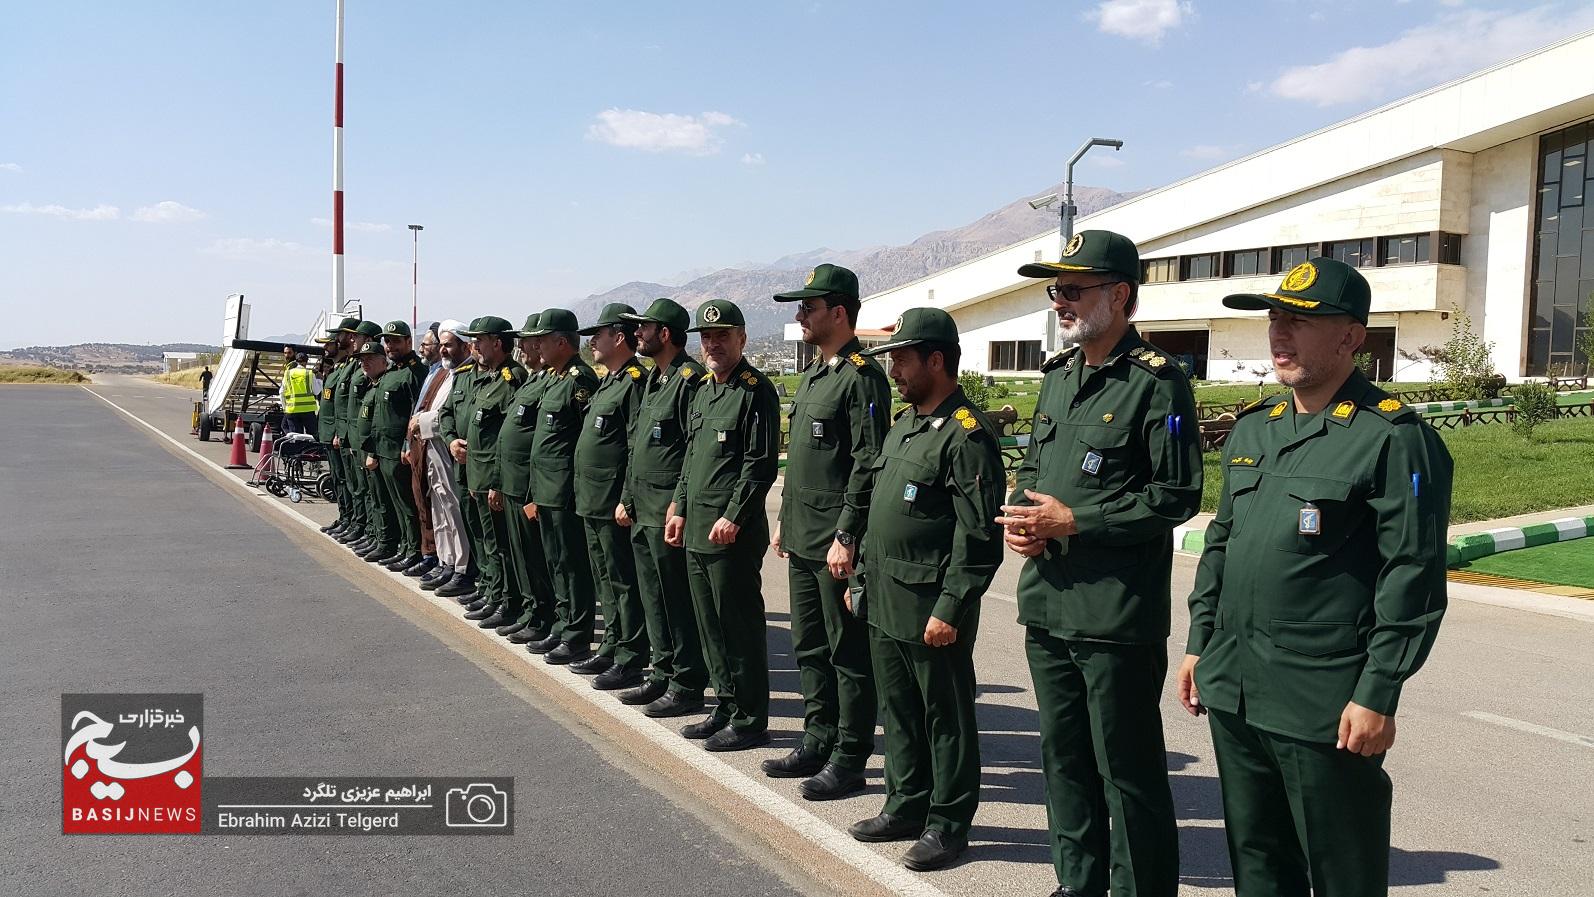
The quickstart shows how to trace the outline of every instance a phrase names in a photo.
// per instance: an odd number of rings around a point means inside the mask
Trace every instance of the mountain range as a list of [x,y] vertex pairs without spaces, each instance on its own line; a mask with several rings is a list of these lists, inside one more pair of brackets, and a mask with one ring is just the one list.
[[[605,304],[620,302],[641,309],[664,295],[691,309],[710,298],[735,300],[745,313],[750,338],[776,335],[793,316],[790,308],[770,301],[774,294],[800,287],[807,272],[822,261],[842,265],[856,272],[865,296],[905,284],[1009,245],[1058,228],[1056,207],[1032,209],[1026,199],[1018,199],[961,227],[928,233],[905,245],[843,250],[824,248],[786,255],[771,262],[724,268],[675,285],[636,280],[572,302],[571,307],[580,321],[593,320]],[[1138,195],[1075,185],[1075,202],[1081,215],[1087,215]],[[1035,193],[1062,192],[1061,184]]]

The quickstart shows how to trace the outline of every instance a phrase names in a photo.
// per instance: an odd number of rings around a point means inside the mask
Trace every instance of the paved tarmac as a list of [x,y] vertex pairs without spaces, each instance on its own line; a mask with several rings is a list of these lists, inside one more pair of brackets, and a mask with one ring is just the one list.
[[[728,757],[697,752],[667,729],[454,619],[459,615],[267,507],[275,498],[231,498],[218,473],[109,407],[110,402],[220,464],[228,447],[187,436],[191,393],[136,378],[101,377],[92,390],[41,387],[0,389],[7,427],[0,435],[0,493],[14,520],[0,539],[0,572],[31,584],[24,594],[8,590],[4,660],[13,707],[30,708],[25,737],[8,737],[0,769],[19,781],[40,811],[0,816],[0,847],[35,876],[60,867],[79,886],[108,867],[114,877],[179,890],[178,882],[223,883],[248,893],[261,876],[229,873],[246,856],[273,871],[271,892],[306,888],[346,863],[354,892],[413,892],[452,877],[425,872],[463,855],[472,892],[645,893],[688,886],[705,893],[781,891],[805,874],[854,894],[871,882],[881,891],[932,895],[1045,894],[1051,891],[1034,704],[1013,601],[1018,564],[1005,563],[986,601],[978,650],[984,788],[967,861],[937,874],[891,873],[902,845],[861,847],[841,830],[880,808],[879,757],[864,796],[818,806],[799,799],[794,781],[764,779],[756,762],[787,751],[798,736],[800,705],[790,653],[784,564],[770,556],[765,564],[776,738],[772,748]],[[1594,688],[1587,673],[1594,619],[1551,602],[1520,603],[1501,589],[1458,588],[1430,664],[1407,688],[1388,768],[1397,785],[1392,880],[1400,896],[1500,891],[1583,896],[1594,851]],[[204,690],[214,743],[206,771],[215,775],[353,773],[375,760],[415,773],[486,772],[517,775],[521,814],[507,871],[448,839],[295,841],[203,838],[180,842],[158,874],[143,863],[146,839],[68,839],[58,835],[54,761],[59,692],[166,688]],[[1205,726],[1177,709],[1170,678],[1164,705],[1169,766],[1179,813],[1184,894],[1231,894],[1215,771]],[[1193,558],[1175,563],[1173,663],[1181,656]],[[290,507],[313,520],[330,521],[331,508],[310,501]],[[574,879],[552,871],[553,857],[577,857]],[[226,867],[207,863],[217,840],[229,846]],[[546,812],[526,799],[538,786],[549,790]]]

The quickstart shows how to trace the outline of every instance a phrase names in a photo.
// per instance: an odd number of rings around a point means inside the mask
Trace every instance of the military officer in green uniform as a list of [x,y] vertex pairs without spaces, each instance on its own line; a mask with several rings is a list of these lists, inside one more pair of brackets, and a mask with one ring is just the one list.
[[1178,891],[1178,838],[1159,703],[1168,668],[1173,530],[1200,510],[1202,470],[1194,397],[1183,370],[1142,339],[1130,321],[1137,305],[1140,265],[1137,247],[1124,236],[1103,230],[1086,230],[1071,237],[1059,261],[1025,264],[1020,276],[1054,278],[1047,289],[1063,340],[1074,346],[1045,363],[1031,440],[1001,522],[1008,547],[1025,558],[1018,585],[1019,616],[1037,701],[1052,857],[1059,896],[1112,894],[1173,897]]
[[335,446],[337,430],[337,392],[340,385],[357,365],[353,355],[355,337],[351,330],[359,324],[358,318],[346,317],[316,340],[327,346],[327,357],[334,367],[324,379],[322,390],[318,397],[317,440],[328,448],[326,454],[336,489],[336,498],[339,511],[337,521],[321,530],[341,542],[347,533],[351,542],[356,528],[349,482],[350,472],[345,469],[343,453]]
[[531,479],[531,453],[541,395],[552,379],[544,367],[540,351],[540,338],[529,335],[536,331],[539,315],[531,314],[517,333],[517,344],[529,372],[526,380],[514,394],[508,415],[499,434],[498,456],[508,541],[501,546],[507,575],[511,575],[525,600],[523,612],[516,622],[521,628],[508,636],[511,643],[533,645],[549,638],[555,621],[556,601],[544,551],[539,523],[524,512],[529,499]]
[[397,551],[383,565],[398,573],[421,562],[419,519],[413,489],[413,471],[402,455],[408,443],[408,425],[428,368],[413,350],[412,332],[406,322],[396,320],[385,324],[381,338],[390,366],[376,384],[375,414],[373,423],[375,455],[378,461],[377,479],[386,523],[397,535]]
[[636,356],[636,324],[623,319],[623,314],[635,314],[635,308],[621,303],[606,304],[595,323],[578,332],[587,337],[595,360],[608,370],[594,394],[575,448],[575,509],[584,526],[591,572],[604,618],[604,634],[595,657],[582,662],[580,671],[597,670],[592,687],[601,690],[629,689],[641,685],[648,656],[647,637],[633,553],[626,531],[613,517],[624,483],[632,431],[646,386],[646,370]]
[[592,657],[591,646],[595,629],[595,593],[583,524],[576,512],[574,456],[576,442],[598,382],[595,372],[579,355],[578,319],[568,309],[548,308],[539,315],[537,329],[529,333],[538,338],[549,381],[538,402],[536,427],[531,456],[532,480],[527,512],[538,520],[551,579],[558,601],[555,626],[546,640],[534,643],[550,665],[574,664]]
[[705,719],[682,729],[684,737],[704,740],[708,751],[736,751],[768,744],[769,671],[760,566],[770,538],[764,502],[778,472],[779,402],[772,384],[745,360],[745,320],[741,309],[727,300],[711,299],[697,307],[694,331],[699,333],[706,372],[691,407],[682,473],[667,514],[666,542],[687,549],[689,577],[703,650],[719,704]]
[[890,376],[908,407],[898,414],[873,465],[875,491],[849,607],[870,624],[873,669],[885,734],[885,805],[878,815],[851,825],[849,832],[861,841],[916,840],[902,858],[908,868],[921,871],[945,867],[962,854],[979,800],[980,766],[973,658],[982,598],[1001,560],[1001,531],[995,522],[1006,483],[995,428],[981,410],[972,406],[956,381],[961,348],[955,323],[942,309],[915,308],[900,316],[889,341],[868,351],[870,355],[890,353]]
[[625,484],[614,512],[616,523],[629,528],[651,657],[648,680],[621,694],[621,702],[642,707],[645,714],[655,718],[677,717],[702,710],[707,678],[683,547],[668,545],[664,537],[669,505],[682,470],[692,405],[705,371],[685,354],[691,315],[676,302],[664,297],[653,302],[643,314],[622,316],[637,324],[638,350],[654,362],[644,379],[646,390],[633,427]]
[[[355,326],[356,348],[356,366],[351,372],[341,391],[342,404],[337,416],[341,424],[340,445],[345,454],[345,467],[352,472],[353,499],[358,507],[361,539],[349,545],[358,557],[369,560],[390,555],[381,553],[386,546],[381,528],[380,514],[374,510],[371,477],[366,466],[367,454],[361,447],[371,419],[363,419],[361,414],[365,399],[375,382],[366,372],[366,361],[359,352],[367,343],[375,342],[379,345],[381,325],[371,321],[361,321]],[[374,369],[380,373],[385,370],[385,362]]]
[[1381,764],[1396,735],[1395,717],[1403,686],[1429,654],[1447,603],[1445,562],[1453,463],[1441,440],[1413,410],[1371,384],[1356,367],[1371,303],[1370,286],[1354,267],[1316,257],[1292,269],[1274,293],[1230,295],[1223,302],[1232,309],[1267,310],[1269,343],[1276,376],[1292,390],[1242,412],[1222,450],[1224,484],[1216,517],[1209,526],[1190,602],[1191,628],[1177,686],[1181,702],[1192,715],[1209,710],[1236,892],[1240,897],[1387,894],[1392,785]]
[[381,504],[378,461],[375,455],[376,441],[374,426],[378,391],[374,386],[389,369],[386,354],[378,340],[368,340],[359,351],[362,373],[356,387],[358,406],[353,429],[367,518],[373,544],[371,549],[359,555],[368,562],[383,563],[396,552],[396,524],[388,520]]
[[497,316],[483,316],[465,336],[472,338],[479,363],[471,386],[470,413],[465,423],[464,438],[470,506],[474,511],[480,548],[478,586],[484,605],[464,615],[483,629],[504,630],[499,634],[512,634],[524,611],[524,598],[517,583],[506,575],[504,551],[508,544],[507,508],[500,490],[499,438],[514,395],[527,378],[526,368],[512,358],[515,330],[510,322]]
[[774,777],[811,776],[799,785],[799,793],[811,801],[841,798],[864,788],[863,771],[874,746],[876,696],[870,663],[868,625],[845,610],[843,595],[854,571],[858,543],[864,536],[875,475],[873,467],[890,420],[890,386],[878,363],[863,356],[855,330],[860,303],[857,276],[842,266],[821,264],[810,274],[804,288],[776,295],[775,301],[798,303],[796,317],[804,341],[818,351],[798,384],[790,417],[788,456],[779,521],[771,548],[788,562],[793,652],[805,705],[803,740],[788,756],[763,762],[763,772]]
[[470,500],[466,432],[472,416],[471,400],[480,363],[473,342],[466,335],[481,324],[481,318],[471,320],[469,327],[455,332],[455,337],[471,343],[469,355],[454,368],[450,392],[438,415],[438,432],[454,461],[453,473],[470,559],[467,569],[435,590],[441,597],[452,597],[474,612],[484,607],[476,581],[481,569],[480,553],[482,545],[478,521]]

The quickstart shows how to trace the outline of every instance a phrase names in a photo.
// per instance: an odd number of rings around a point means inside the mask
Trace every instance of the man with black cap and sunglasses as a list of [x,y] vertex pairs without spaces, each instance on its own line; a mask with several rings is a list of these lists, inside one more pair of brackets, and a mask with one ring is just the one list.
[[1188,652],[1178,674],[1178,698],[1191,715],[1209,714],[1225,811],[1226,833],[1237,895],[1387,894],[1392,787],[1382,761],[1396,740],[1395,715],[1403,686],[1426,660],[1447,605],[1445,566],[1453,462],[1439,437],[1412,409],[1370,383],[1356,365],[1371,305],[1370,286],[1357,269],[1327,258],[1314,258],[1291,269],[1274,293],[1228,295],[1228,308],[1267,311],[1269,345],[1277,379],[1291,391],[1256,403],[1242,412],[1222,450],[1224,485],[1216,516],[1208,528],[1190,604]]
[[316,341],[328,344],[327,357],[335,365],[324,381],[318,399],[317,440],[326,446],[328,462],[334,481],[339,512],[337,521],[321,530],[341,542],[347,533],[353,542],[353,533],[356,528],[349,471],[345,468],[343,451],[334,444],[339,425],[339,396],[344,384],[357,365],[354,355],[356,337],[352,330],[360,323],[358,318],[346,317]]
[[763,761],[762,770],[771,777],[805,777],[798,790],[809,801],[841,798],[864,788],[864,769],[875,743],[876,697],[870,662],[867,624],[845,610],[843,598],[864,533],[875,476],[873,465],[890,421],[890,386],[879,364],[863,355],[855,331],[860,303],[858,281],[852,270],[823,263],[813,270],[803,288],[775,295],[776,302],[797,302],[796,318],[804,341],[816,349],[815,358],[803,374],[794,397],[781,511],[771,548],[788,562],[793,652],[805,705],[803,740],[785,757]]

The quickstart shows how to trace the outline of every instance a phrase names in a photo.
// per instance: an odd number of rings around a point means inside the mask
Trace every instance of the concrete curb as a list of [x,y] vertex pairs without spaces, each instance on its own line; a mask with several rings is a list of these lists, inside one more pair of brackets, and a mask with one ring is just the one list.
[[[1594,536],[1594,516],[1571,517],[1517,527],[1504,527],[1455,537],[1448,542],[1446,567],[1454,567],[1466,562],[1507,551]],[[1200,555],[1204,548],[1204,531],[1187,524],[1176,528],[1174,532],[1175,550],[1187,554]]]

